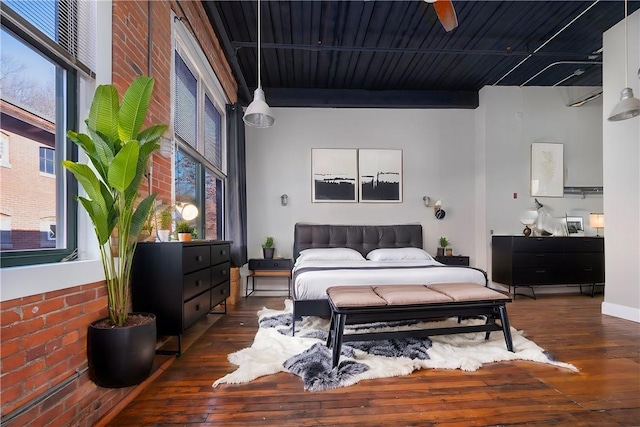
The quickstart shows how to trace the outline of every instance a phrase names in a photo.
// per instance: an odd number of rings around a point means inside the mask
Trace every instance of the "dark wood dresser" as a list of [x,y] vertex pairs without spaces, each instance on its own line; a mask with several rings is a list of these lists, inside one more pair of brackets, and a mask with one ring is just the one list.
[[508,285],[510,290],[514,288],[513,294],[515,299],[517,287],[529,286],[535,299],[534,286],[557,285],[591,285],[591,295],[593,296],[596,284],[603,284],[605,279],[604,262],[604,237],[546,237],[502,236],[494,235],[492,239],[492,281]]
[[193,241],[191,242],[142,242],[138,244],[133,262],[132,275],[132,304],[134,312],[149,312],[157,315],[157,327],[158,335],[178,335],[178,347],[177,354],[181,354],[181,336],[186,329],[221,303],[225,303],[226,313],[226,299],[230,293],[230,242],[222,241]]

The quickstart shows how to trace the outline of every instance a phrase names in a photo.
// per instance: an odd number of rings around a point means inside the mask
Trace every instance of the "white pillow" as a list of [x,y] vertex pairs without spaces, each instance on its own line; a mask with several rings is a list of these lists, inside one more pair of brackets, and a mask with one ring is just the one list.
[[417,260],[432,260],[433,258],[425,251],[419,248],[409,247],[403,248],[383,248],[374,250],[368,253],[366,257],[368,260],[375,261],[394,261]]
[[313,248],[301,251],[299,256],[296,261],[296,263],[303,261],[335,261],[354,260],[365,261],[364,257],[356,250],[348,248]]

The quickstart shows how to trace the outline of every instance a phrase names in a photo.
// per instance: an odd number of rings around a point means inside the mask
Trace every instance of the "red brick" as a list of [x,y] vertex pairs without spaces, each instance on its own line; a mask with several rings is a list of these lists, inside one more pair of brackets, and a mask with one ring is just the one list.
[[44,356],[46,353],[45,348],[46,350],[46,346],[45,343],[39,345],[31,347],[26,350],[26,361],[29,362]]
[[7,413],[4,407],[5,405],[14,401],[21,397],[24,393],[24,385],[22,382],[11,387],[6,387],[3,383],[2,394],[3,413]]
[[11,309],[3,310],[0,314],[0,326],[4,327],[18,322],[22,319],[21,307],[17,307]]
[[88,290],[82,291],[72,294],[65,296],[65,303],[69,306],[80,305],[91,301],[95,299],[96,297],[94,290],[90,289]]
[[22,311],[23,319],[29,319],[34,317],[43,316],[49,313],[54,311],[59,310],[64,307],[64,298],[56,298],[51,300],[42,301],[35,304],[31,304],[23,306]]
[[9,372],[21,367],[25,364],[25,352],[20,352],[15,354],[14,354],[7,357],[3,357],[1,364],[1,369],[2,373]]
[[2,359],[11,356],[16,353],[22,350],[21,342],[19,338],[9,341],[2,341],[1,348]]
[[37,373],[42,371],[44,367],[44,361],[39,360],[26,365],[20,370],[7,373],[4,373],[2,377],[2,383],[3,391],[5,387],[11,387],[19,383],[23,383],[25,379],[36,374]]
[[48,327],[65,322],[72,318],[80,316],[83,312],[82,305],[77,305],[69,308],[48,314],[45,318],[45,323]]
[[98,313],[102,310],[105,310],[105,308],[108,304],[106,300],[102,299],[99,299],[88,302],[82,305],[82,311],[85,313]]
[[39,330],[44,326],[44,322],[42,318],[35,318],[33,319],[15,324],[9,326],[3,327],[1,332],[3,341],[22,336],[28,334],[33,331]]
[[40,301],[44,298],[42,294],[35,295],[16,299],[0,302],[0,311],[3,311],[7,309],[23,306],[23,305],[33,303]]
[[25,388],[27,392],[35,391],[38,395],[46,391],[52,386],[73,375],[73,371],[70,372],[64,364],[60,364],[30,376],[25,381]]
[[22,344],[23,348],[28,349],[39,345],[44,344],[61,336],[64,332],[64,328],[61,324],[53,327],[45,329],[42,329],[37,332],[27,335],[22,338]]

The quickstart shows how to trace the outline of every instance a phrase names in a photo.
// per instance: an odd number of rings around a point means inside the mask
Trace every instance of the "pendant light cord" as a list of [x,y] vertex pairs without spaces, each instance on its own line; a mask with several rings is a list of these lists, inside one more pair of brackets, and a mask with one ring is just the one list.
[[258,25],[258,34],[257,38],[258,42],[258,56],[257,54],[258,62],[258,88],[262,89],[261,88],[261,0],[258,0],[258,15],[257,19]]
[[625,88],[629,88],[628,79],[628,30],[627,26],[628,16],[628,0],[625,0],[625,24],[624,28],[625,32]]

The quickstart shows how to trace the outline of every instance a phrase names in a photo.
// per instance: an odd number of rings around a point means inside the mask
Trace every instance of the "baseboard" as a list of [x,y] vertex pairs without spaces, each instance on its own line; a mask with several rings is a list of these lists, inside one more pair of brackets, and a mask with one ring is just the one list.
[[619,305],[606,302],[602,302],[601,309],[602,314],[608,315],[632,321],[640,324],[640,308],[637,308]]

